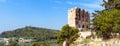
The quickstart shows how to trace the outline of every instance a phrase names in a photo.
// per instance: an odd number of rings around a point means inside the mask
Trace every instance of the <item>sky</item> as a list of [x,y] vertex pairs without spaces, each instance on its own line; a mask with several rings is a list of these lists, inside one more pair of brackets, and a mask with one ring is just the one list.
[[78,7],[82,9],[84,9],[90,13],[94,12],[94,10],[101,10],[104,8],[99,5],[102,4],[102,0],[0,0],[0,33],[6,31],[15,30],[13,29],[21,28],[27,26],[32,26],[45,28],[54,29],[60,30],[63,25],[67,24],[67,16],[68,16],[67,14],[69,9],[76,7]]

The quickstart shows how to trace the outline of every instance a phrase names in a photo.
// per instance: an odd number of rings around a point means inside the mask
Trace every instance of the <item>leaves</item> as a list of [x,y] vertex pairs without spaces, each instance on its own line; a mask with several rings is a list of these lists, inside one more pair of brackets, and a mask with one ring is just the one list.
[[109,0],[107,1],[103,0],[104,3],[101,5],[104,7],[108,10],[109,8],[109,10],[112,9],[120,9],[120,0]]
[[[107,34],[106,33],[110,35],[110,33],[114,33],[119,32],[120,28],[120,10],[118,9],[113,9],[109,10],[106,10],[98,14],[100,15],[95,18],[94,19],[94,24],[95,28],[94,28],[98,34],[98,35],[102,34],[101,35]],[[100,33],[99,34],[99,32],[100,32]],[[101,32],[102,32],[102,33],[101,34]]]
[[68,26],[70,25],[66,25],[62,27],[62,29],[58,34],[58,35],[57,39],[58,43],[62,44],[64,41],[67,41],[67,43],[71,43],[76,40],[79,36],[78,34],[79,30],[76,28]]
[[5,38],[3,37],[7,38],[16,37],[21,38],[19,37],[28,38],[37,38],[38,40],[42,40],[46,38],[47,39],[56,39],[57,35],[56,34],[60,31],[56,30],[48,29],[44,28],[40,28],[36,27],[26,26],[27,27],[16,29],[17,30],[7,31],[0,34],[0,38],[1,37]]

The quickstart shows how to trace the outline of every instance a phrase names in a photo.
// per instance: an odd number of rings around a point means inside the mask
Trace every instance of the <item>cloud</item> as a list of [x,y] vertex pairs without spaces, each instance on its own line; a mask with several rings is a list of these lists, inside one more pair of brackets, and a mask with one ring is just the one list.
[[73,5],[78,5],[80,3],[77,2],[67,1],[66,4]]
[[54,1],[54,3],[61,4],[63,2],[59,1]]
[[101,4],[92,3],[81,3],[77,4],[79,5],[91,8],[103,8],[103,7],[99,5]]
[[108,0],[104,0],[107,2],[108,2]]
[[99,5],[101,4],[93,3],[85,3],[75,2],[67,1],[66,4],[78,6],[83,6],[89,8],[101,8],[103,7]]
[[75,4],[73,2],[69,1],[68,1],[66,3],[71,5]]
[[[72,1],[65,1],[63,2],[59,0],[54,0],[53,2],[57,4],[66,4],[71,6],[71,5],[76,7],[80,7],[85,9],[98,10],[96,9],[100,10],[105,9],[101,6],[99,5],[103,2],[101,0],[97,0],[92,2],[84,2]],[[56,9],[60,7],[51,7]]]

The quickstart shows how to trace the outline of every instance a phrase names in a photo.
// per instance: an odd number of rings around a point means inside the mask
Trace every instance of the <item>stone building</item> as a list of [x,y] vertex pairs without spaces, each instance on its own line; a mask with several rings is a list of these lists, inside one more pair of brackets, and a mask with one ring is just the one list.
[[[81,9],[76,7],[74,8],[73,8],[69,10],[68,11],[68,25],[72,27],[75,27],[79,29],[78,35],[79,35],[78,39],[74,41],[76,46],[78,43],[78,46],[79,46],[79,42],[80,43],[85,39],[87,39],[85,38],[91,35],[91,31],[89,30],[90,28],[90,15],[89,17],[90,13],[89,15],[88,11],[86,11],[83,9]],[[66,46],[66,41],[64,41],[63,44],[63,46]],[[74,46],[74,44],[69,45],[72,46]]]
[[69,26],[78,28],[80,31],[88,31],[90,28],[90,15],[89,17],[90,13],[89,15],[88,11],[86,11],[83,9],[81,9],[76,7],[74,8],[73,8],[69,10],[68,11],[68,24]]

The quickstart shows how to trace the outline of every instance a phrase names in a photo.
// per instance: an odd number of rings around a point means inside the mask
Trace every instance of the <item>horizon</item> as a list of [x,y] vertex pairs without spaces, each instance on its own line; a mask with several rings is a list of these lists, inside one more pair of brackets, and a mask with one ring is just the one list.
[[102,10],[103,8],[103,7],[99,5],[102,4],[102,0],[91,0],[93,1],[89,0],[91,1],[85,0],[64,0],[66,1],[62,0],[0,0],[0,13],[1,11],[0,18],[0,33],[4,32],[5,31],[14,30],[18,28],[21,28],[27,26],[41,27],[44,28],[53,29],[60,30],[63,25],[67,24],[67,18],[68,20],[67,14],[68,16],[68,10],[75,7],[80,7],[78,8],[84,9],[90,13],[90,15],[91,16],[95,9],[96,10]]

